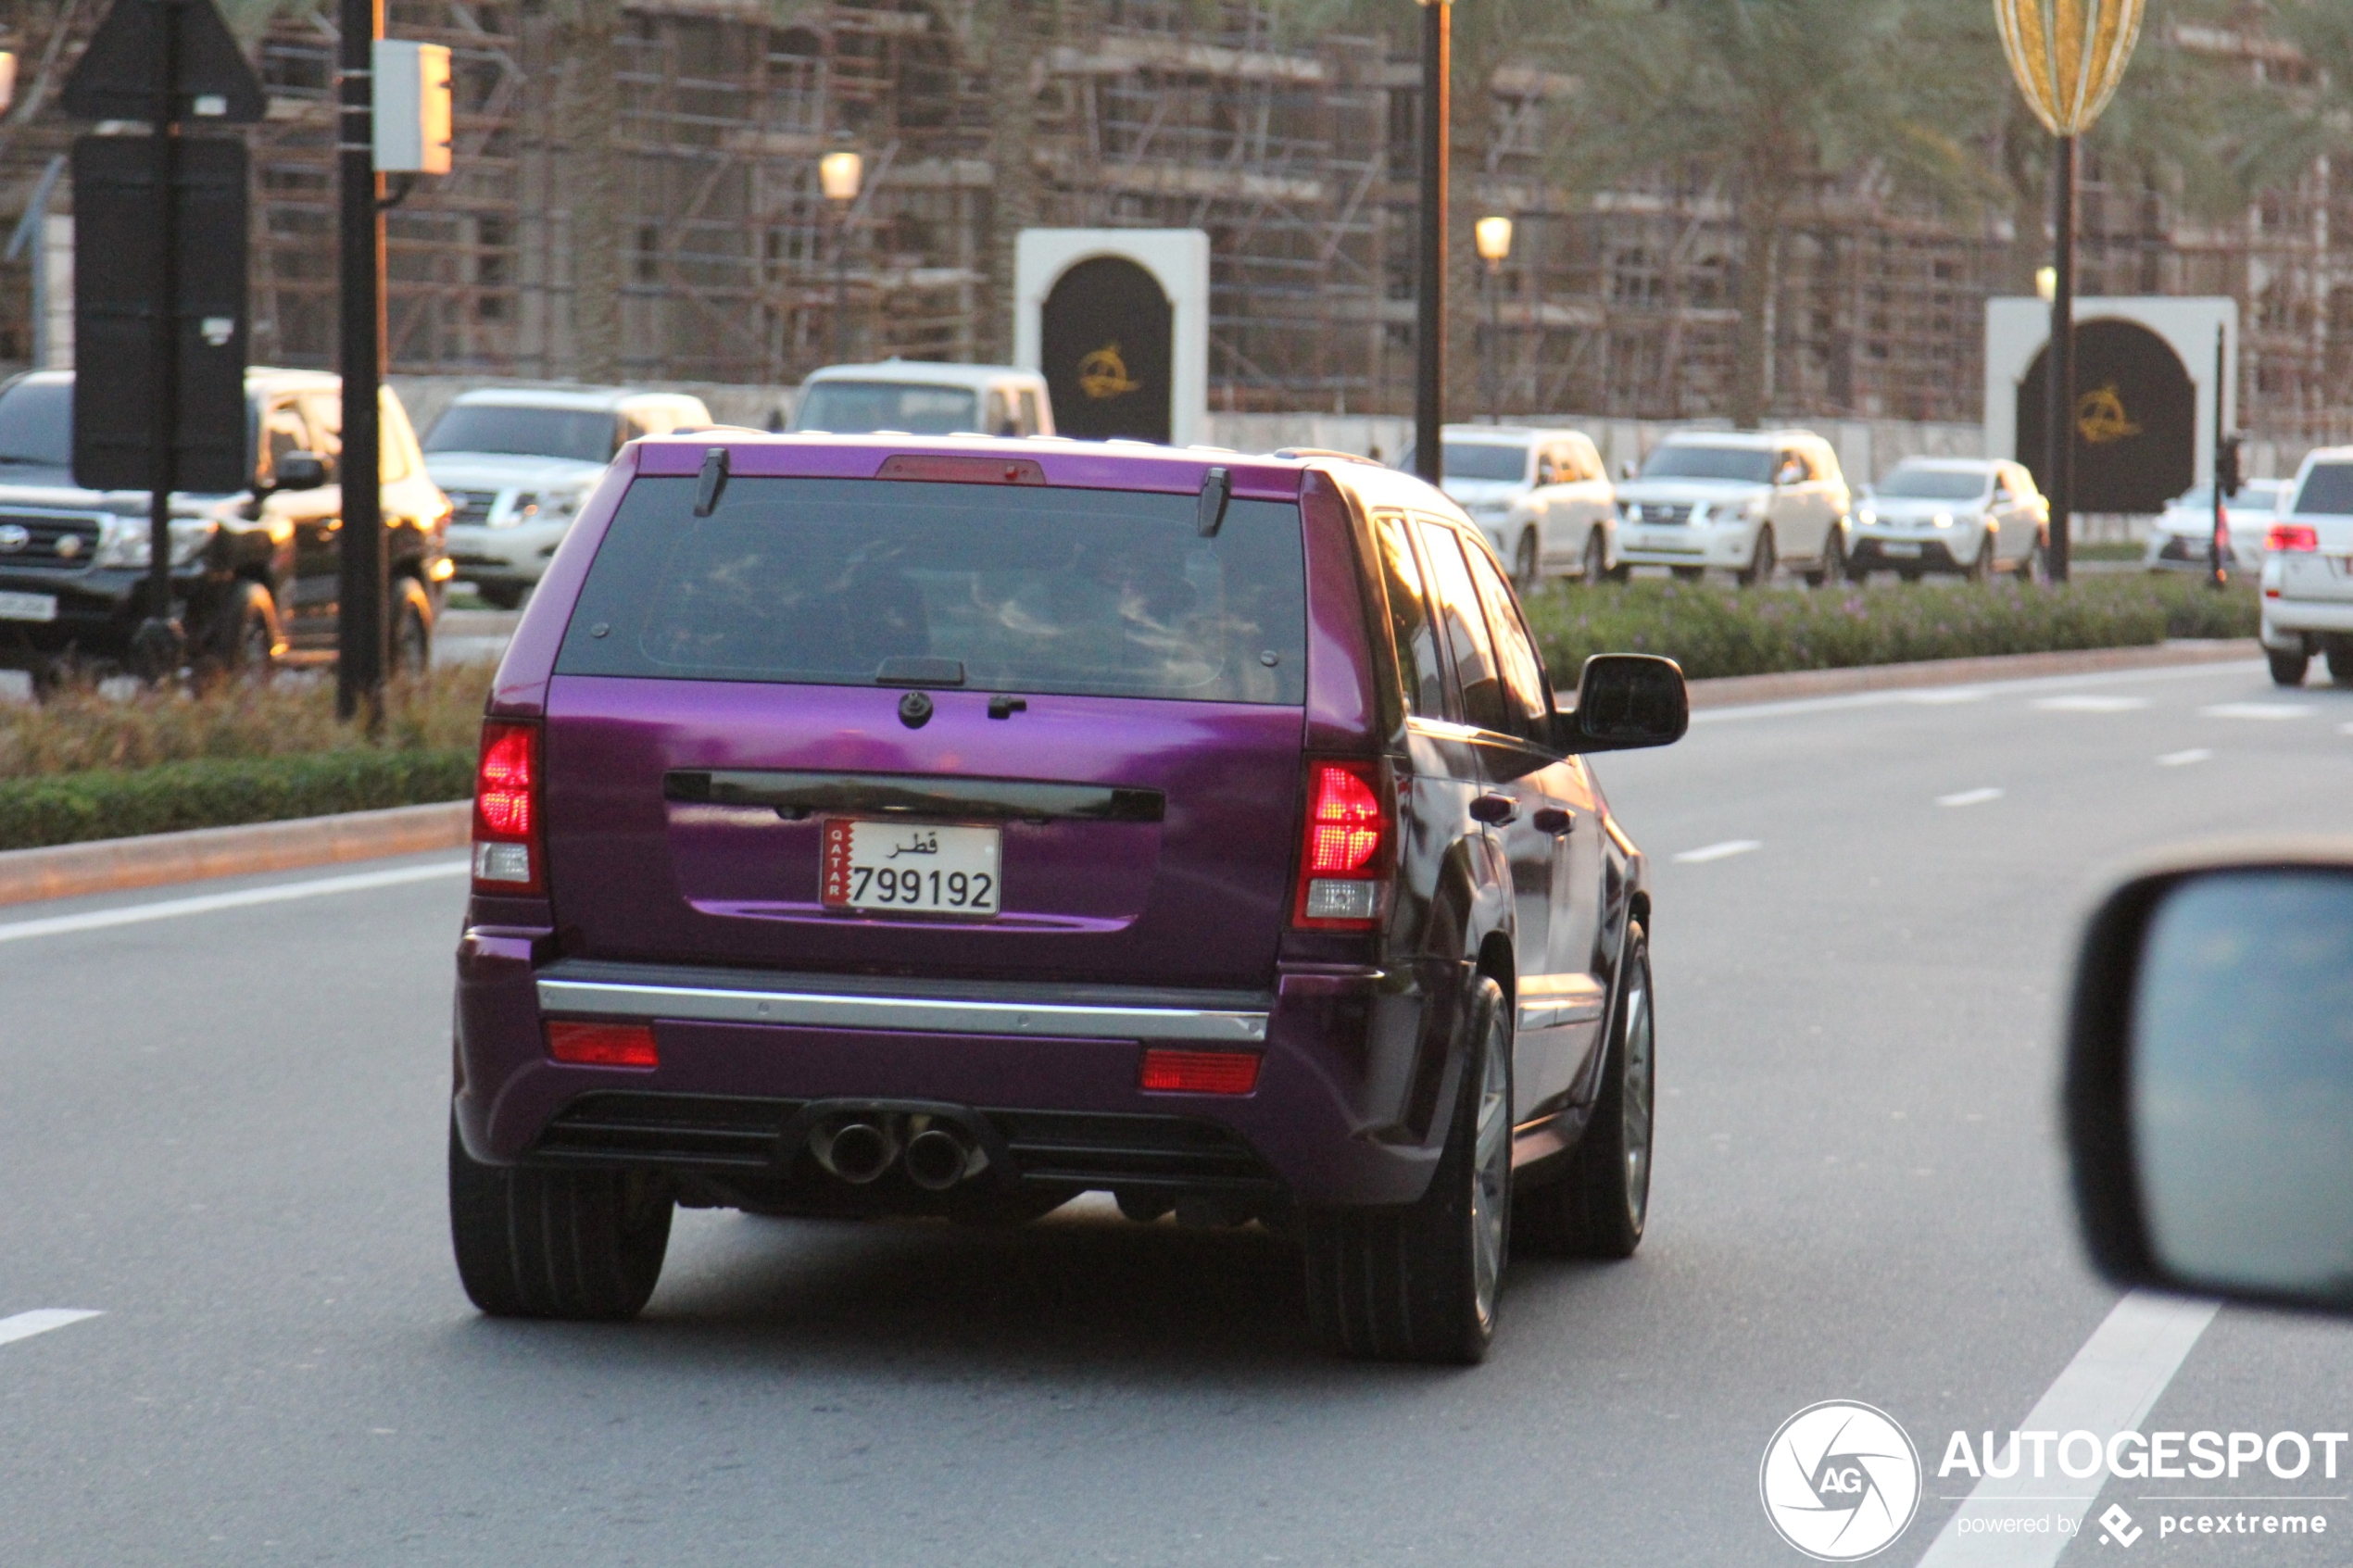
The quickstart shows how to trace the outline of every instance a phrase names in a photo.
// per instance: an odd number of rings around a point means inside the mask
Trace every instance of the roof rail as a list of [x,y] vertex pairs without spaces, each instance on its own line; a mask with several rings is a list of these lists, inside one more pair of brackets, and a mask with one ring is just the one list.
[[1268,454],[1277,459],[1292,460],[1313,458],[1329,458],[1384,467],[1374,459],[1360,454],[1327,448],[1287,446]]

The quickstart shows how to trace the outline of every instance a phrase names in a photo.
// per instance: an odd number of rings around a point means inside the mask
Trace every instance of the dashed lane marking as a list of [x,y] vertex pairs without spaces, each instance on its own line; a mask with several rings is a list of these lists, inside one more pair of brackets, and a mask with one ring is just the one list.
[[460,859],[387,870],[269,885],[0,924],[0,943],[50,935],[69,934],[227,909],[393,886],[466,873],[470,861]]
[[2076,694],[2040,699],[2032,704],[2033,708],[2043,711],[2078,713],[2117,713],[2148,709],[2150,699],[2136,696]]
[[2168,767],[2179,767],[2212,759],[2215,754],[2211,749],[2199,747],[2183,750],[2159,756],[2155,759],[2158,765]]
[[2314,709],[2309,705],[2287,703],[2250,701],[2221,704],[2200,709],[2201,716],[2211,718],[2264,721],[2282,721],[2297,719],[2309,715]]
[[0,1320],[0,1344],[14,1342],[101,1315],[99,1311],[69,1309],[40,1309],[19,1313]]
[[2002,798],[2006,791],[1997,787],[1982,787],[1936,797],[1936,805],[1948,808],[1965,808],[1987,803]]
[[1677,854],[1671,858],[1676,864],[1702,864],[1730,858],[1762,848],[1761,842],[1753,840],[1732,840]]

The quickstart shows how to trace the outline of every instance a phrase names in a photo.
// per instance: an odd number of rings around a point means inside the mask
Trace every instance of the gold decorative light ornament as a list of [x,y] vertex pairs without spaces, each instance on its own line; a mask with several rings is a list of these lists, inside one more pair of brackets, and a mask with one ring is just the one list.
[[2076,137],[2089,130],[2110,101],[2129,64],[2143,21],[2145,0],[1994,0],[1994,8],[2010,69],[2029,106],[2052,135]]

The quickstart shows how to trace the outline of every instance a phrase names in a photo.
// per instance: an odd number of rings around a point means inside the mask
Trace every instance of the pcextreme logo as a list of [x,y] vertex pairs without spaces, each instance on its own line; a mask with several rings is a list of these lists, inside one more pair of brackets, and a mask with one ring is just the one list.
[[1922,1470],[1917,1450],[1901,1426],[1881,1411],[1865,1404],[1832,1399],[1809,1406],[1789,1418],[1768,1442],[1759,1471],[1760,1496],[1768,1521],[1789,1545],[1819,1562],[1856,1562],[1878,1553],[1900,1537],[1912,1522],[1920,1500]]

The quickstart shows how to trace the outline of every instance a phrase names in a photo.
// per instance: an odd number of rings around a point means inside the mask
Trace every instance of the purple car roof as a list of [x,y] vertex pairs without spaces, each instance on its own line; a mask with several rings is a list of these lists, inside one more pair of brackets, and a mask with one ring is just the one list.
[[694,476],[714,446],[727,449],[729,473],[741,477],[875,478],[892,457],[915,456],[1035,461],[1050,485],[1170,493],[1198,493],[1210,468],[1228,469],[1235,496],[1265,499],[1294,499],[1313,461],[1126,443],[1101,443],[1058,439],[948,436],[782,434],[711,430],[640,439],[636,472],[650,476]]

